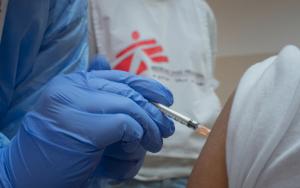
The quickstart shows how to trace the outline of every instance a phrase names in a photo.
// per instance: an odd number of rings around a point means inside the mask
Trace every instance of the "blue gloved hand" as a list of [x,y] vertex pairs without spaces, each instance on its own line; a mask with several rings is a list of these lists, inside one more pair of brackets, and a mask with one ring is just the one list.
[[[132,152],[125,151],[121,143],[116,143],[106,148],[97,169],[94,174],[94,176],[107,177],[107,178],[120,180],[132,178],[138,171],[141,167],[143,163],[145,154],[146,154],[146,150],[142,146],[135,143],[126,147],[132,150]],[[89,67],[89,71],[98,70],[112,70],[109,63],[105,56],[98,55],[94,57]]]
[[[34,109],[24,117],[22,126],[10,145],[10,146],[1,151],[0,157],[6,172],[1,174],[2,182],[6,182],[5,186],[17,187],[81,187],[88,178],[92,174],[100,162],[106,163],[103,169],[108,170],[107,175],[121,179],[133,176],[138,171],[130,166],[140,166],[145,150],[156,152],[162,148],[162,138],[172,135],[174,131],[174,126],[172,121],[161,113],[158,109],[149,102],[156,102],[166,105],[171,105],[173,101],[171,93],[164,87],[156,81],[136,76],[126,72],[108,70],[110,71],[99,71],[74,73],[66,76],[59,76],[53,79],[38,101]],[[117,168],[122,172],[126,172],[130,175],[110,173],[110,169],[115,173]],[[127,152],[126,162],[122,164],[123,154]]]

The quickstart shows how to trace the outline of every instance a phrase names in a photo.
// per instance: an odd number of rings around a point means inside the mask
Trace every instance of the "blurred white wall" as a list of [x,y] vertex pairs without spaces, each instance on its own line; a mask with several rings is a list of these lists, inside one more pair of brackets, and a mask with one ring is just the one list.
[[220,97],[223,104],[236,87],[240,78],[248,67],[257,62],[261,61],[267,57],[277,53],[284,46],[288,44],[293,44],[300,47],[300,0],[207,0],[214,12],[218,23],[218,48],[216,72],[216,77],[221,82],[217,92]]
[[247,55],[269,53],[275,53],[285,45],[288,44],[295,44],[300,46],[300,0],[207,0],[211,6],[216,16],[218,24],[219,39],[219,52],[218,56]]

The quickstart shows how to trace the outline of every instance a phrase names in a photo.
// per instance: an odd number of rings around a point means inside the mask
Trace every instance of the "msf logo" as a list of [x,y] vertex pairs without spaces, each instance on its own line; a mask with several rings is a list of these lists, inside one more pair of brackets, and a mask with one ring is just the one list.
[[159,45],[158,45],[156,39],[140,40],[140,36],[139,32],[135,31],[132,34],[133,43],[123,50],[116,55],[116,60],[117,58],[116,64],[112,66],[114,69],[121,70],[134,73],[138,75],[143,73],[148,70],[148,66],[153,63],[153,64],[168,63],[169,61],[168,57],[163,55],[162,56],[163,48]]

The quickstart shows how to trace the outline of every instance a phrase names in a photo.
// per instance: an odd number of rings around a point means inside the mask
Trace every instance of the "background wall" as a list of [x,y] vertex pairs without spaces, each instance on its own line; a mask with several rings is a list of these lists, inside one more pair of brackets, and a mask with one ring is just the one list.
[[219,56],[246,55],[257,53],[264,53],[277,52],[283,45],[291,43],[300,45],[300,0],[207,0],[214,12],[218,22],[219,38]]
[[275,54],[284,46],[288,44],[292,44],[300,46],[300,0],[207,0],[214,12],[218,23],[218,53],[216,74],[221,83],[218,92],[223,103],[236,86],[240,77],[247,68],[254,63],[262,60],[269,56]]

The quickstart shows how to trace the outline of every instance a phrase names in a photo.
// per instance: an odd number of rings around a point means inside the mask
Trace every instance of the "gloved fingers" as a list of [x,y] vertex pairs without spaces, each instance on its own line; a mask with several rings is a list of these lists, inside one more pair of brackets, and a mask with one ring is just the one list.
[[[57,86],[54,84],[53,88],[50,88],[46,98],[52,104],[57,104],[49,106],[56,107],[50,111],[47,111],[47,117],[53,116],[53,110],[61,109],[61,111],[65,111],[63,108],[59,108],[55,105],[63,105],[67,107],[71,107],[81,111],[86,112],[98,114],[124,114],[132,118],[137,121],[139,125],[143,127],[144,133],[141,143],[146,150],[153,152],[157,152],[161,149],[162,145],[162,135],[157,125],[149,116],[146,111],[142,108],[136,103],[127,97],[122,96],[110,92],[100,91],[95,88],[91,88],[87,83],[89,79],[88,77],[84,78],[83,76],[83,83],[78,84],[75,80],[74,83],[71,76],[61,80],[67,82],[64,84],[57,84]],[[84,122],[88,120],[84,117],[80,117],[82,118],[77,120]],[[99,82],[104,82],[104,79],[99,79]],[[70,117],[66,116],[56,115],[59,117]],[[76,75],[76,80],[78,75],[81,77],[80,74]],[[66,86],[70,86],[66,88],[61,88]],[[85,126],[88,124],[81,123]],[[74,88],[77,90],[74,93]],[[86,73],[81,76],[87,75]],[[68,79],[72,80],[71,83]]]
[[[59,117],[67,117],[72,116],[73,120],[77,118],[69,114],[65,116],[61,116],[61,113],[64,113],[65,109],[69,107],[74,108],[80,111],[85,112],[97,114],[124,114],[136,120],[140,126],[142,126],[145,131],[146,132],[142,142],[146,143],[144,144],[145,148],[150,151],[158,151],[161,147],[161,134],[158,127],[154,122],[143,109],[130,99],[126,97],[115,94],[110,92],[100,91],[91,88],[85,85],[81,88],[77,88],[76,92],[68,92],[66,96],[64,93],[59,92],[63,89],[55,88],[49,90],[50,96],[46,97],[50,104],[57,101],[64,106],[56,107],[50,111],[45,114],[48,118],[56,114]],[[83,121],[87,121],[87,118],[83,116],[84,117],[80,117],[79,122]],[[122,118],[119,118],[117,124],[121,123]],[[123,122],[127,122],[125,117]],[[56,119],[56,116],[51,118]],[[100,78],[98,82],[101,82]]]
[[[98,144],[105,144],[105,146],[108,146],[117,142],[132,143],[134,147],[138,143],[140,143],[143,138],[144,132],[143,127],[134,119],[126,114],[104,114],[102,115],[98,115],[98,122],[99,130],[100,134],[95,134]],[[93,127],[89,126],[91,132],[93,131]],[[103,126],[101,122],[105,125],[107,126]],[[130,148],[131,150],[135,148]],[[97,127],[97,124],[93,124],[96,125]]]
[[[89,91],[85,91],[88,93],[84,95],[90,99],[84,104],[86,106],[81,106],[82,109],[91,113],[114,114],[123,114],[127,115],[126,117],[122,116],[118,118],[118,123],[122,123],[122,119],[126,119],[128,115],[129,116],[139,123],[143,127],[144,131],[144,135],[142,139],[141,143],[146,150],[153,152],[157,152],[161,149],[162,145],[162,137],[161,132],[158,127],[156,123],[152,120],[145,110],[136,103],[129,98],[112,93],[103,91],[97,91],[93,90],[93,92]],[[111,123],[115,122],[113,117],[113,119]]]
[[107,79],[108,80],[125,84],[132,88],[141,94],[147,99],[152,102],[160,103],[169,106],[173,104],[173,96],[171,92],[159,82],[152,79],[147,78],[135,75],[127,72],[114,70],[110,70],[112,71],[93,71],[90,73],[90,78],[94,77],[97,78]]
[[122,180],[134,177],[137,174],[143,163],[146,152],[139,144],[139,147],[133,152],[129,153],[123,150],[123,148],[122,143],[116,143],[106,148],[97,169],[97,174],[99,174],[103,176],[115,179]]
[[173,121],[163,114],[160,110],[147,100],[139,93],[134,90],[127,85],[121,83],[109,81],[110,80],[103,80],[100,82],[98,78],[91,78],[89,79],[88,80],[88,85],[96,89],[113,93],[129,98],[135,102],[144,109],[147,113],[157,124],[160,130],[163,137],[165,138],[170,136],[174,133],[175,127]]
[[[105,114],[93,113],[72,108],[65,107],[57,112],[63,117],[68,117],[68,119],[59,119],[63,126],[65,121],[70,121],[72,118],[72,126],[47,127],[40,127],[44,129],[50,129],[43,132],[49,132],[49,135],[54,130],[57,134],[53,139],[60,139],[57,135],[62,132],[62,135],[68,135],[68,137],[76,143],[77,140],[79,144],[86,143],[87,145],[91,145],[99,149],[103,149],[112,144],[119,142],[129,143],[133,143],[133,145],[137,145],[143,139],[144,131],[143,127],[134,119],[128,115],[120,113],[114,114]],[[65,142],[61,140],[57,142]]]
[[124,161],[116,159],[111,157],[103,156],[99,164],[99,168],[97,170],[97,174],[98,172],[101,176],[117,180],[124,180],[133,178],[138,172],[142,165],[144,160],[142,159],[134,161]]
[[111,68],[109,62],[105,56],[101,55],[96,55],[92,60],[90,63],[88,70],[88,72],[95,70],[111,70]]
[[[88,126],[88,133],[93,134],[93,137],[97,140],[95,140],[98,145],[102,145],[102,146],[106,147],[117,142],[134,143],[132,144],[136,145],[136,143],[140,143],[143,137],[144,131],[140,124],[135,120],[129,116],[125,114],[99,114],[96,119],[94,119],[98,121],[90,125],[96,125],[94,126]],[[130,148],[131,150],[134,148]],[[94,127],[97,126],[99,127]]]
[[[115,143],[105,148],[103,155],[112,157],[117,159],[126,161],[133,160],[138,160],[143,157],[145,156],[146,150],[142,147],[140,143],[136,142],[137,143],[131,142],[132,143],[126,142],[121,141],[116,143]],[[135,145],[134,146],[135,150],[130,149],[131,151],[128,150],[123,147],[127,145],[129,146],[133,146],[133,144],[137,144]]]
[[[148,119],[147,120],[143,119],[146,117],[137,117],[140,116],[137,112],[134,116],[130,111],[128,114],[114,114],[106,115],[104,120],[105,124],[111,126],[106,126],[106,129],[100,128],[103,133],[106,133],[106,137],[109,139],[104,141],[99,134],[99,141],[108,145],[115,143],[118,141],[122,141],[122,147],[124,151],[128,152],[133,152],[137,146],[141,145],[147,150],[153,152],[157,152],[161,149],[162,145],[162,138],[158,129],[155,124]],[[149,123],[146,127],[145,123]],[[115,136],[113,138],[111,134]]]

